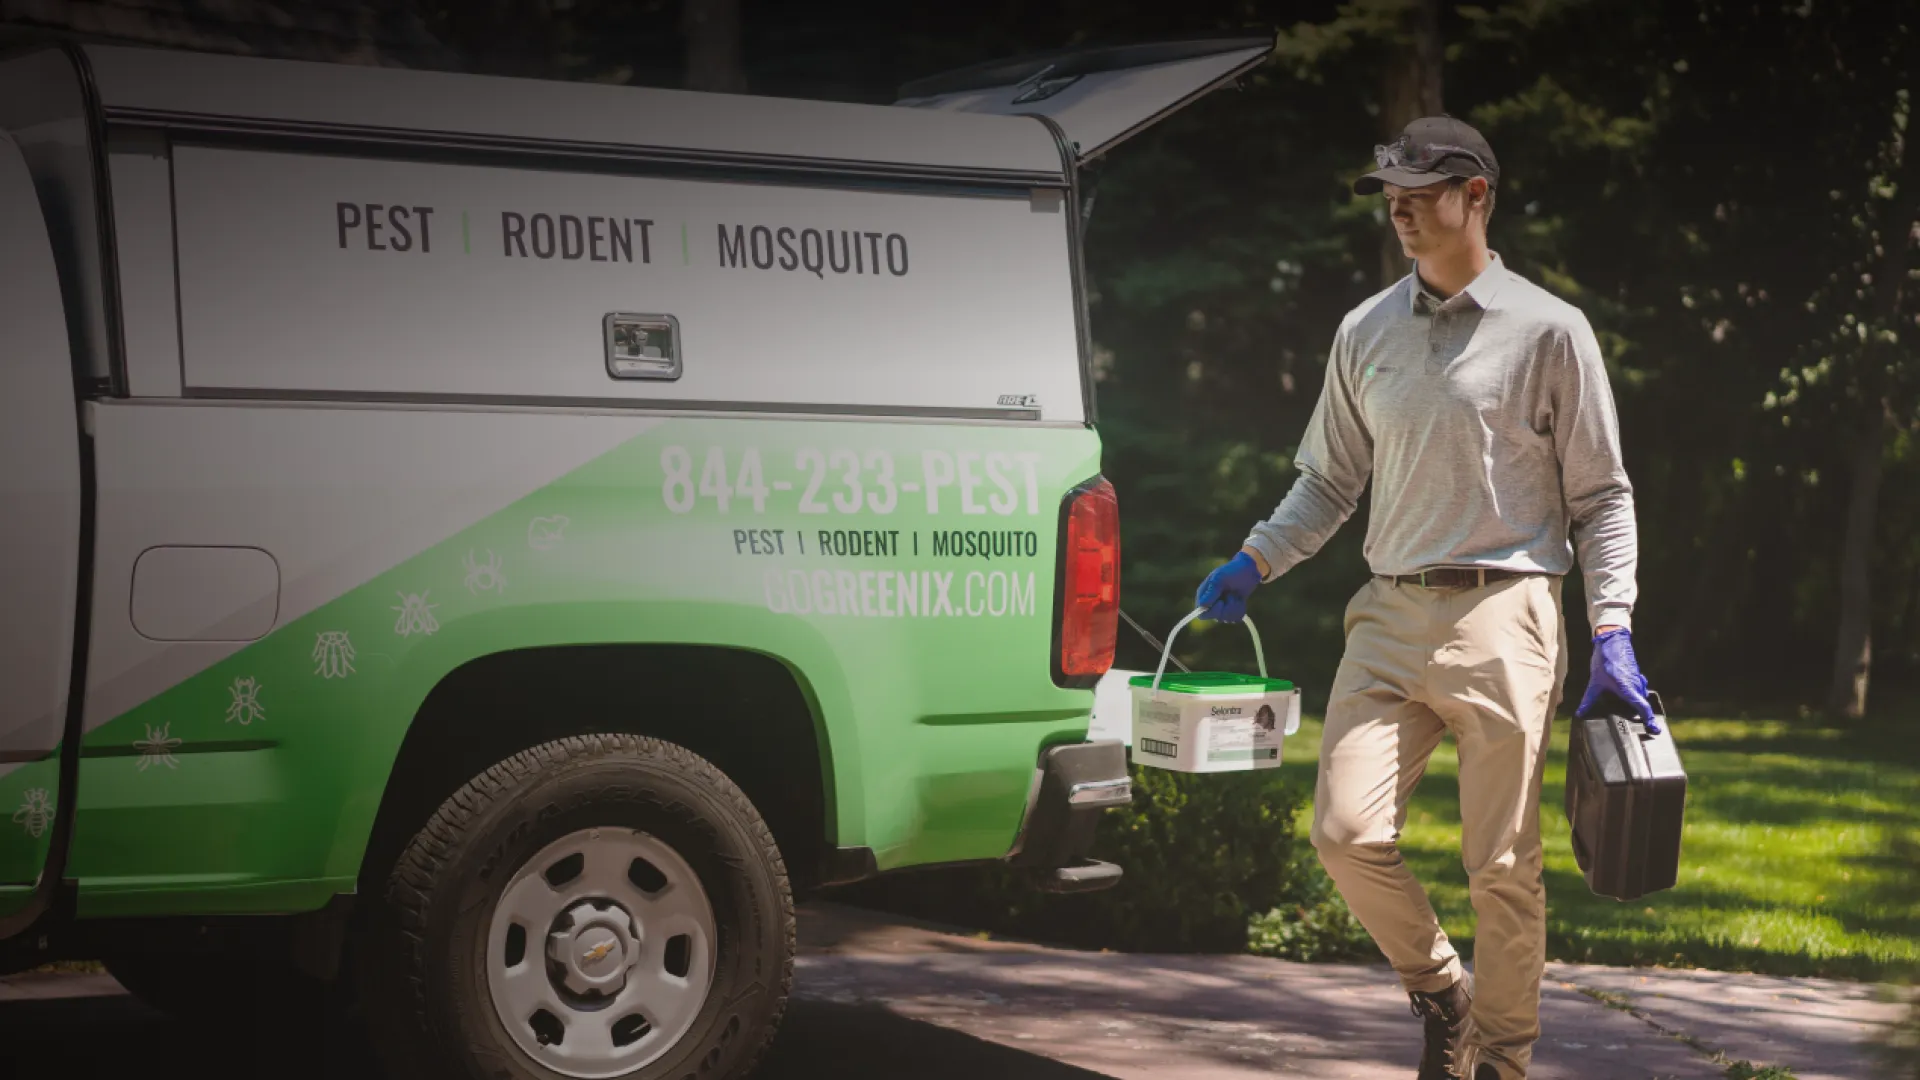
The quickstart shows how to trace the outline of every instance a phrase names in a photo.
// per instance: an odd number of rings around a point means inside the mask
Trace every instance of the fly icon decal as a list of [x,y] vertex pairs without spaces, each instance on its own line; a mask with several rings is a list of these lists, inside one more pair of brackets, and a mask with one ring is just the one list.
[[319,632],[311,657],[316,664],[315,674],[327,679],[344,678],[354,672],[352,664],[354,650],[346,631],[333,630]]
[[476,562],[471,548],[463,561],[466,571],[465,586],[475,595],[482,591],[495,591],[504,592],[506,581],[499,556],[489,549],[486,562]]
[[246,727],[256,720],[262,720],[266,717],[258,698],[260,686],[253,677],[238,677],[229,688],[231,700],[224,719],[230,723],[236,722]]
[[146,724],[147,737],[134,742],[134,746],[139,752],[137,768],[143,772],[156,763],[172,769],[178,769],[178,763],[171,751],[180,746],[183,740],[169,735],[169,723],[156,728]]
[[417,594],[398,593],[403,603],[391,609],[400,613],[394,627],[396,633],[404,638],[415,633],[430,635],[440,628],[432,612],[440,605],[427,602],[428,589]]
[[570,519],[562,514],[546,517],[537,517],[531,520],[528,527],[528,546],[534,550],[547,551],[558,547],[564,540],[563,532],[570,523]]
[[35,788],[25,791],[23,804],[12,814],[12,821],[21,825],[28,836],[38,838],[43,834],[52,818],[54,808],[47,789]]

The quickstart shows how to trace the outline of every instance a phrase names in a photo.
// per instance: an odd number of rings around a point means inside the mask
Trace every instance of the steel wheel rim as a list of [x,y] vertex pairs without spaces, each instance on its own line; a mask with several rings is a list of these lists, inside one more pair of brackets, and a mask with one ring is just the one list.
[[523,1053],[550,1071],[580,1080],[605,1080],[648,1065],[677,1045],[691,1028],[712,987],[718,936],[712,904],[692,867],[669,844],[636,829],[601,827],[578,830],[548,845],[519,868],[497,898],[490,918],[485,967],[489,994],[499,1022]]

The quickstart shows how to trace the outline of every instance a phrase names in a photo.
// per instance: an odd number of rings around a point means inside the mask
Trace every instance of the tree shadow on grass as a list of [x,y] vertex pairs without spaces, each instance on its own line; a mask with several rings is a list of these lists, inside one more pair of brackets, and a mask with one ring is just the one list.
[[1788,720],[1766,728],[1755,722],[1736,730],[1712,720],[1692,729],[1683,715],[1674,721],[1674,737],[1682,753],[1775,754],[1807,759],[1874,766],[1896,765],[1920,770],[1920,747],[1910,737],[1912,722],[1911,717],[1870,719],[1846,726],[1826,726],[1815,720]]
[[[1911,802],[1920,791],[1920,783],[1875,777],[1864,765],[1837,775],[1831,768],[1819,772],[1799,767],[1746,762],[1737,774],[1702,771],[1689,778],[1688,815],[1733,824],[1804,826],[1824,822],[1889,826],[1910,826],[1920,822],[1920,810]],[[1884,804],[1876,807],[1858,805],[1848,799],[1871,798]]]
[[[1555,827],[1546,838],[1548,863],[1543,872],[1548,904],[1548,953],[1551,958],[1573,962],[1717,968],[1778,974],[1877,979],[1905,964],[1883,953],[1819,954],[1788,940],[1773,940],[1762,946],[1730,940],[1747,915],[1775,913],[1790,920],[1812,915],[1848,934],[1888,940],[1890,953],[1920,936],[1920,916],[1903,855],[1866,853],[1826,856],[1850,870],[1852,879],[1831,881],[1824,902],[1814,908],[1767,895],[1763,888],[1745,887],[1738,877],[1717,881],[1694,877],[1683,846],[1682,878],[1675,886],[1626,903],[1595,894],[1572,861],[1566,833]],[[1463,956],[1472,957],[1474,921],[1468,902],[1468,878],[1456,847],[1427,836],[1425,845],[1403,845],[1403,856],[1434,900],[1445,930]],[[1557,811],[1543,805],[1543,815]]]
[[[1594,895],[1578,871],[1548,869],[1545,875],[1548,898],[1548,952],[1551,957],[1573,962],[1636,966],[1700,967],[1726,971],[1871,980],[1882,977],[1897,964],[1882,957],[1861,954],[1817,955],[1780,941],[1770,946],[1745,944],[1681,924],[1674,916],[1682,911],[1732,912],[1778,910],[1797,913],[1801,908],[1767,903],[1739,889],[1718,886],[1695,880],[1627,903]],[[1845,930],[1855,933],[1912,936],[1916,925],[1910,920],[1864,917],[1835,917]],[[1859,902],[1834,905],[1839,910],[1859,911]]]
[[1875,934],[1920,937],[1920,857],[1915,854],[1920,848],[1920,832],[1898,833],[1891,837],[1889,851],[1846,856],[1843,861],[1851,870],[1853,881],[1846,886],[1842,896],[1846,908],[1855,911],[1887,912],[1886,916],[1841,917],[1840,921],[1851,930]]

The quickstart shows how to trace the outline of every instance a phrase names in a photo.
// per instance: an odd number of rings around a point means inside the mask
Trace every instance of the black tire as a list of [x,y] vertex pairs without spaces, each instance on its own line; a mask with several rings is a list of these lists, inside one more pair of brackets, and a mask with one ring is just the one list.
[[501,1024],[489,994],[484,958],[489,921],[500,894],[518,870],[545,846],[581,828],[614,826],[641,829],[665,842],[691,865],[713,906],[716,947],[712,988],[686,1035],[653,1062],[624,1074],[620,1080],[728,1080],[751,1072],[779,1025],[791,988],[796,935],[791,892],[782,857],[765,822],[742,791],[709,762],[682,747],[637,735],[603,734],[563,738],[526,750],[492,767],[449,797],[398,858],[358,953],[370,1036],[393,1076],[455,1080],[564,1080],[522,1051]]

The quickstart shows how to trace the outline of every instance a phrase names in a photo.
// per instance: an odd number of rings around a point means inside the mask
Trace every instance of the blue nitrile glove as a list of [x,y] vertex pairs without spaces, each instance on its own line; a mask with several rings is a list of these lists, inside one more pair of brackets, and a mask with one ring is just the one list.
[[1648,682],[1639,669],[1632,644],[1631,631],[1621,628],[1608,631],[1595,637],[1590,667],[1590,683],[1576,713],[1578,718],[1585,718],[1604,693],[1611,693],[1635,710],[1651,734],[1659,734],[1661,730],[1650,702],[1647,697]]
[[1202,583],[1196,593],[1196,606],[1206,609],[1201,617],[1220,622],[1237,623],[1245,617],[1247,599],[1262,581],[1258,566],[1247,552],[1242,551],[1211,572]]

